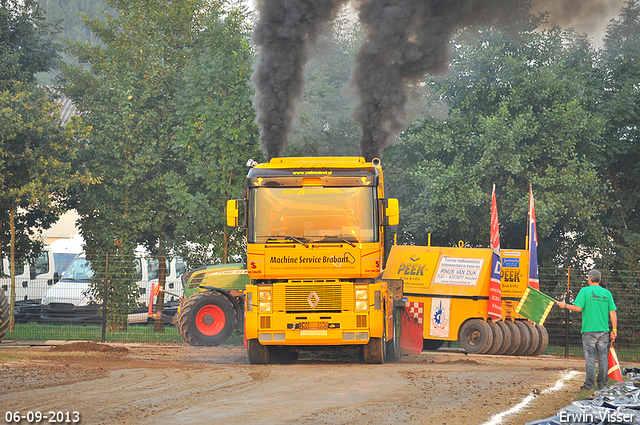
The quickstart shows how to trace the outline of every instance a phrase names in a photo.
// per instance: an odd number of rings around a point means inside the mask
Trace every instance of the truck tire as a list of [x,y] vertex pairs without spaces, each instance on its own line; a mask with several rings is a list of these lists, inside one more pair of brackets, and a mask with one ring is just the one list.
[[270,351],[268,346],[265,346],[259,343],[258,339],[247,339],[247,356],[250,364],[269,364],[271,359],[270,358]]
[[516,356],[521,356],[528,351],[531,345],[531,339],[532,337],[529,328],[524,324],[522,320],[517,320],[514,322],[518,328],[520,332],[521,339],[520,344],[518,348],[515,353]]
[[548,345],[549,340],[549,336],[545,326],[535,325],[536,328],[539,334],[540,340],[540,341],[536,350],[532,355],[533,356],[537,356],[542,354],[545,352]]
[[368,364],[383,364],[384,362],[385,345],[384,338],[377,338],[371,337],[369,342],[363,346],[363,352],[364,362]]
[[497,354],[498,350],[501,348],[504,338],[501,328],[493,321],[487,321],[492,331],[492,343],[489,349],[484,354]]
[[9,327],[10,316],[9,301],[4,292],[0,288],[0,341],[2,341],[6,335],[8,331]]
[[528,350],[525,351],[523,355],[528,356],[532,356],[534,352],[536,352],[539,346],[540,340],[540,335],[536,327],[533,323],[526,321],[521,322],[527,327],[531,336],[531,344]]
[[478,319],[471,319],[464,323],[460,329],[459,341],[467,353],[474,354],[481,354],[486,352],[491,346],[493,338],[491,327],[484,320]]
[[212,346],[221,344],[226,341],[236,327],[237,317],[233,304],[223,295],[217,292],[211,292],[207,291],[194,294],[187,300],[181,308],[180,314],[177,321],[177,329],[186,342],[192,345],[201,346]]
[[423,350],[430,351],[434,351],[438,349],[443,345],[445,341],[444,340],[440,340],[424,339],[423,342]]
[[511,331],[504,321],[496,321],[496,325],[500,327],[502,331],[503,335],[503,340],[501,346],[495,354],[499,355],[505,354],[511,345],[512,340],[512,336]]
[[508,355],[515,355],[520,346],[521,340],[521,333],[517,325],[511,320],[506,320],[505,324],[509,328],[511,336],[511,343],[507,351],[503,354]]

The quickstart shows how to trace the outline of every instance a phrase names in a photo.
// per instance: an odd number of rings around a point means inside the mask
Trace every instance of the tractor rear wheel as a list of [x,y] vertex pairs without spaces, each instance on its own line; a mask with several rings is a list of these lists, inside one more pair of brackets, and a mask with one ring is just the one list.
[[0,342],[4,339],[9,328],[10,314],[9,305],[9,301],[4,292],[4,291],[0,290]]
[[191,345],[208,346],[212,346],[221,344],[226,341],[236,327],[237,321],[237,316],[233,304],[223,295],[217,292],[211,292],[207,291],[194,294],[185,301],[180,310],[180,314],[177,321],[177,328],[181,336]]

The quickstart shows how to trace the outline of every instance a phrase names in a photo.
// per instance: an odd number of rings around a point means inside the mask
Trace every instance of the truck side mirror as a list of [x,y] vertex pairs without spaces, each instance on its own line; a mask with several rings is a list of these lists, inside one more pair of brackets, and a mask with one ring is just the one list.
[[227,200],[227,225],[231,227],[237,227],[238,225],[239,214],[238,201],[236,200]]
[[394,198],[387,198],[387,204],[385,209],[385,213],[387,221],[387,225],[392,226],[397,226],[399,223],[399,206],[398,199]]

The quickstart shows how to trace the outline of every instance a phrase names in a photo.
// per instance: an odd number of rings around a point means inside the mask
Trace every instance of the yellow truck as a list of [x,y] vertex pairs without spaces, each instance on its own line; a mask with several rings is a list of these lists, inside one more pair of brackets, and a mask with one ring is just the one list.
[[[489,320],[487,313],[492,250],[486,248],[399,246],[389,243],[399,220],[398,201],[385,196],[383,175],[379,159],[368,162],[358,157],[314,157],[310,158],[275,158],[264,164],[251,163],[244,199],[227,201],[227,221],[229,226],[245,225],[247,229],[247,271],[250,281],[244,293],[245,334],[249,362],[255,365],[294,360],[300,350],[323,349],[355,349],[366,363],[381,363],[396,356],[399,337],[395,323],[402,323],[402,336],[413,343],[403,345],[406,351],[438,348],[446,341],[458,341],[468,353],[535,355],[544,351],[548,342],[546,330],[517,315],[514,310],[527,285],[528,251],[502,250],[502,320]],[[245,205],[241,224],[240,203]]]
[[284,362],[296,358],[298,350],[321,348],[346,349],[356,348],[366,363],[383,363],[386,357],[395,357],[397,341],[394,323],[394,300],[402,296],[398,280],[387,281],[379,279],[384,266],[387,228],[399,224],[398,200],[385,197],[382,170],[378,159],[368,162],[358,157],[313,158],[275,158],[264,164],[254,163],[247,176],[247,190],[245,199],[227,201],[227,217],[229,226],[239,225],[239,202],[244,203],[244,219],[247,230],[247,269],[251,282],[245,289],[245,332],[249,362],[253,364]]

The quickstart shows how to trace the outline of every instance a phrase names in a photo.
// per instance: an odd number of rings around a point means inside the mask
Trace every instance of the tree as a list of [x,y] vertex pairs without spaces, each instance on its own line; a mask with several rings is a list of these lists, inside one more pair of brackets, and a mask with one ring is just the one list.
[[82,185],[83,179],[71,170],[71,162],[75,154],[77,138],[85,135],[81,123],[73,121],[66,127],[61,126],[59,105],[55,104],[51,93],[33,83],[35,73],[52,69],[57,59],[57,47],[53,39],[56,32],[55,26],[47,24],[42,10],[34,1],[0,1],[0,50],[2,54],[0,62],[0,256],[9,249],[11,264],[10,330],[14,330],[15,288],[15,265],[36,257],[42,245],[36,237],[36,231],[50,227],[65,210],[64,201],[69,184],[75,181]]
[[[61,82],[64,91],[74,102],[80,114],[93,129],[79,159],[81,166],[92,171],[101,181],[89,190],[75,190],[72,202],[80,217],[79,224],[87,245],[88,255],[110,252],[111,260],[123,264],[121,278],[114,277],[113,285],[120,285],[115,292],[124,296],[110,300],[110,329],[125,329],[126,315],[135,304],[135,282],[130,279],[133,274],[133,251],[137,244],[143,244],[163,265],[170,254],[172,242],[176,241],[176,215],[171,208],[164,182],[165,174],[180,167],[173,139],[174,128],[180,123],[176,100],[182,86],[182,72],[189,59],[190,48],[203,31],[203,20],[211,11],[220,7],[220,3],[196,0],[183,0],[172,2],[135,0],[107,0],[107,5],[118,11],[116,16],[105,11],[105,20],[84,18],[85,23],[101,43],[94,45],[70,41],[66,43],[68,53],[78,59],[80,65],[63,65]],[[92,285],[97,295],[104,296],[99,275]],[[166,276],[160,275],[160,287]]]
[[180,145],[179,158],[186,163],[186,168],[167,175],[166,182],[174,209],[179,212],[179,222],[176,232],[186,237],[193,244],[184,244],[184,254],[190,264],[228,263],[230,257],[235,258],[245,255],[244,238],[240,231],[226,226],[225,201],[239,197],[246,183],[246,161],[250,158],[259,160],[262,156],[258,148],[258,134],[251,102],[253,91],[248,82],[255,53],[249,43],[248,11],[243,8],[234,8],[228,11],[218,10],[206,20],[206,29],[189,53],[191,60],[184,73],[184,86],[180,99],[182,123],[176,136],[176,142]]
[[[583,146],[591,146],[602,130],[602,120],[589,109],[593,99],[584,88],[584,75],[590,72],[593,52],[585,46],[583,38],[554,29],[543,33],[524,33],[516,40],[491,30],[453,41],[452,72],[443,78],[427,80],[427,87],[451,109],[443,121],[428,117],[419,120],[402,135],[403,143],[384,154],[391,160],[386,172],[391,192],[400,198],[404,220],[400,239],[410,243],[425,244],[428,232],[433,234],[434,244],[452,245],[461,239],[473,246],[488,246],[491,185],[496,184],[500,217],[502,247],[525,248],[529,183],[533,185],[540,242],[540,263],[570,263],[593,251],[604,236],[598,213],[604,208],[604,186],[583,153]],[[577,51],[581,52],[583,66],[575,68]]]
[[602,101],[597,103],[600,114],[606,119],[606,129],[594,147],[593,161],[597,164],[602,179],[608,182],[611,189],[607,203],[608,207],[604,219],[612,245],[608,251],[603,245],[604,267],[638,271],[640,267],[638,260],[640,253],[640,213],[638,209],[640,202],[640,128],[637,123],[640,112],[640,23],[640,3],[635,0],[629,0],[623,9],[619,19],[615,20],[608,26],[602,51],[599,57],[598,66],[604,76],[603,81]]

